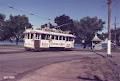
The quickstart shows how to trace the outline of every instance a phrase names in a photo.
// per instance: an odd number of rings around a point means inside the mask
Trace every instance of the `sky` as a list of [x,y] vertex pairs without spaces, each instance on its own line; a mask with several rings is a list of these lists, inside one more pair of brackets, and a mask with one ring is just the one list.
[[[75,20],[79,20],[84,17],[88,16],[92,17],[96,16],[101,19],[102,19],[107,23],[107,0],[0,0],[0,13],[2,13],[6,15],[8,19],[10,14],[15,15],[25,15],[29,17],[30,23],[34,25],[34,27],[40,27],[40,25],[50,22],[54,23],[54,18],[57,16],[63,15],[64,14],[69,16],[73,19]],[[112,9],[112,23],[114,23],[114,18],[116,15],[117,20],[117,24],[119,27],[120,23],[120,0],[113,0]],[[10,8],[8,7],[12,7],[15,9]],[[107,24],[105,25],[107,26]]]

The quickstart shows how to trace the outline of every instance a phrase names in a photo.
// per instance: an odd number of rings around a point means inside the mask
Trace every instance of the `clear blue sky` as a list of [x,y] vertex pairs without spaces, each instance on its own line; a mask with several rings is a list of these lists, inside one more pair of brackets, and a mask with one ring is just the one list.
[[[30,22],[36,27],[40,26],[42,24],[49,22],[48,18],[49,19],[52,19],[49,21],[53,22],[53,19],[57,16],[61,16],[59,15],[65,14],[69,16],[75,20],[81,20],[79,19],[86,16],[90,16],[92,17],[96,16],[102,19],[107,22],[107,9],[106,0],[0,0],[0,13],[7,15],[7,19],[8,18],[10,14],[16,15],[21,14],[21,15],[24,14],[29,17]],[[120,23],[120,0],[113,0],[113,12],[112,17],[113,15],[113,21],[115,16],[116,16],[119,23]],[[11,6],[15,8],[16,9],[12,9],[7,6]],[[32,13],[35,15],[30,15],[30,13]],[[111,22],[114,23],[114,22],[115,21]]]

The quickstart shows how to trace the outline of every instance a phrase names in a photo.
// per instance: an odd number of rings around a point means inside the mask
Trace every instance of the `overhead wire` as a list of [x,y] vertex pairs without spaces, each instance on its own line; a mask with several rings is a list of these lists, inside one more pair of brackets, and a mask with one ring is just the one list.
[[41,17],[40,15],[33,12],[29,12],[25,10],[16,8],[16,7],[9,5],[8,4],[8,8],[12,9],[16,11],[20,11],[32,16],[37,16],[35,17],[43,18],[49,20],[49,18],[47,17]]
[[19,11],[29,15],[32,16],[37,17],[37,19],[40,19],[45,20],[44,23],[41,24],[48,23],[49,21],[49,24],[51,19],[52,21],[52,18],[48,17],[43,17],[38,14],[40,13],[36,13],[29,11],[27,11],[23,9],[18,9],[17,7],[9,5],[6,6],[11,9],[19,12]]
[[[2,1],[2,5],[3,5],[8,8],[16,11],[17,12],[23,12],[23,14],[25,14],[36,17],[42,19],[46,19],[47,21],[51,18],[49,17],[44,17],[40,16],[40,15],[37,11],[37,13],[33,11],[27,11],[24,9],[17,8],[17,7],[12,5],[9,3],[3,3]],[[16,0],[11,0],[12,3],[16,4]],[[1,6],[1,5],[0,4],[0,6]],[[36,10],[35,9],[35,11],[36,11]]]

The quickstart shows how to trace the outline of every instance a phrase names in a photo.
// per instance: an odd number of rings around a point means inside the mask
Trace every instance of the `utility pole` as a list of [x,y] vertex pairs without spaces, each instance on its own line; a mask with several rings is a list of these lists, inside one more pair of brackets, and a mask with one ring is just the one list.
[[115,33],[114,37],[115,35],[114,41],[116,47],[116,29],[117,23],[116,22],[116,18],[115,16],[114,28],[115,32],[114,35]]
[[107,0],[108,8],[108,39],[107,52],[108,56],[112,56],[111,53],[111,18],[112,6],[112,0]]

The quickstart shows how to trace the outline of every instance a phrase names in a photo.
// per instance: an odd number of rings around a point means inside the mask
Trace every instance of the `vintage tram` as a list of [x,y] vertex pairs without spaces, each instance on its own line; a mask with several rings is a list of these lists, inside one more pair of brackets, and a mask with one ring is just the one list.
[[54,29],[45,28],[41,29],[26,29],[24,33],[24,46],[26,50],[41,50],[53,48],[58,49],[64,49],[62,50],[66,49],[70,49],[74,48],[75,37],[74,35],[69,33],[70,32],[64,32],[60,30]]

